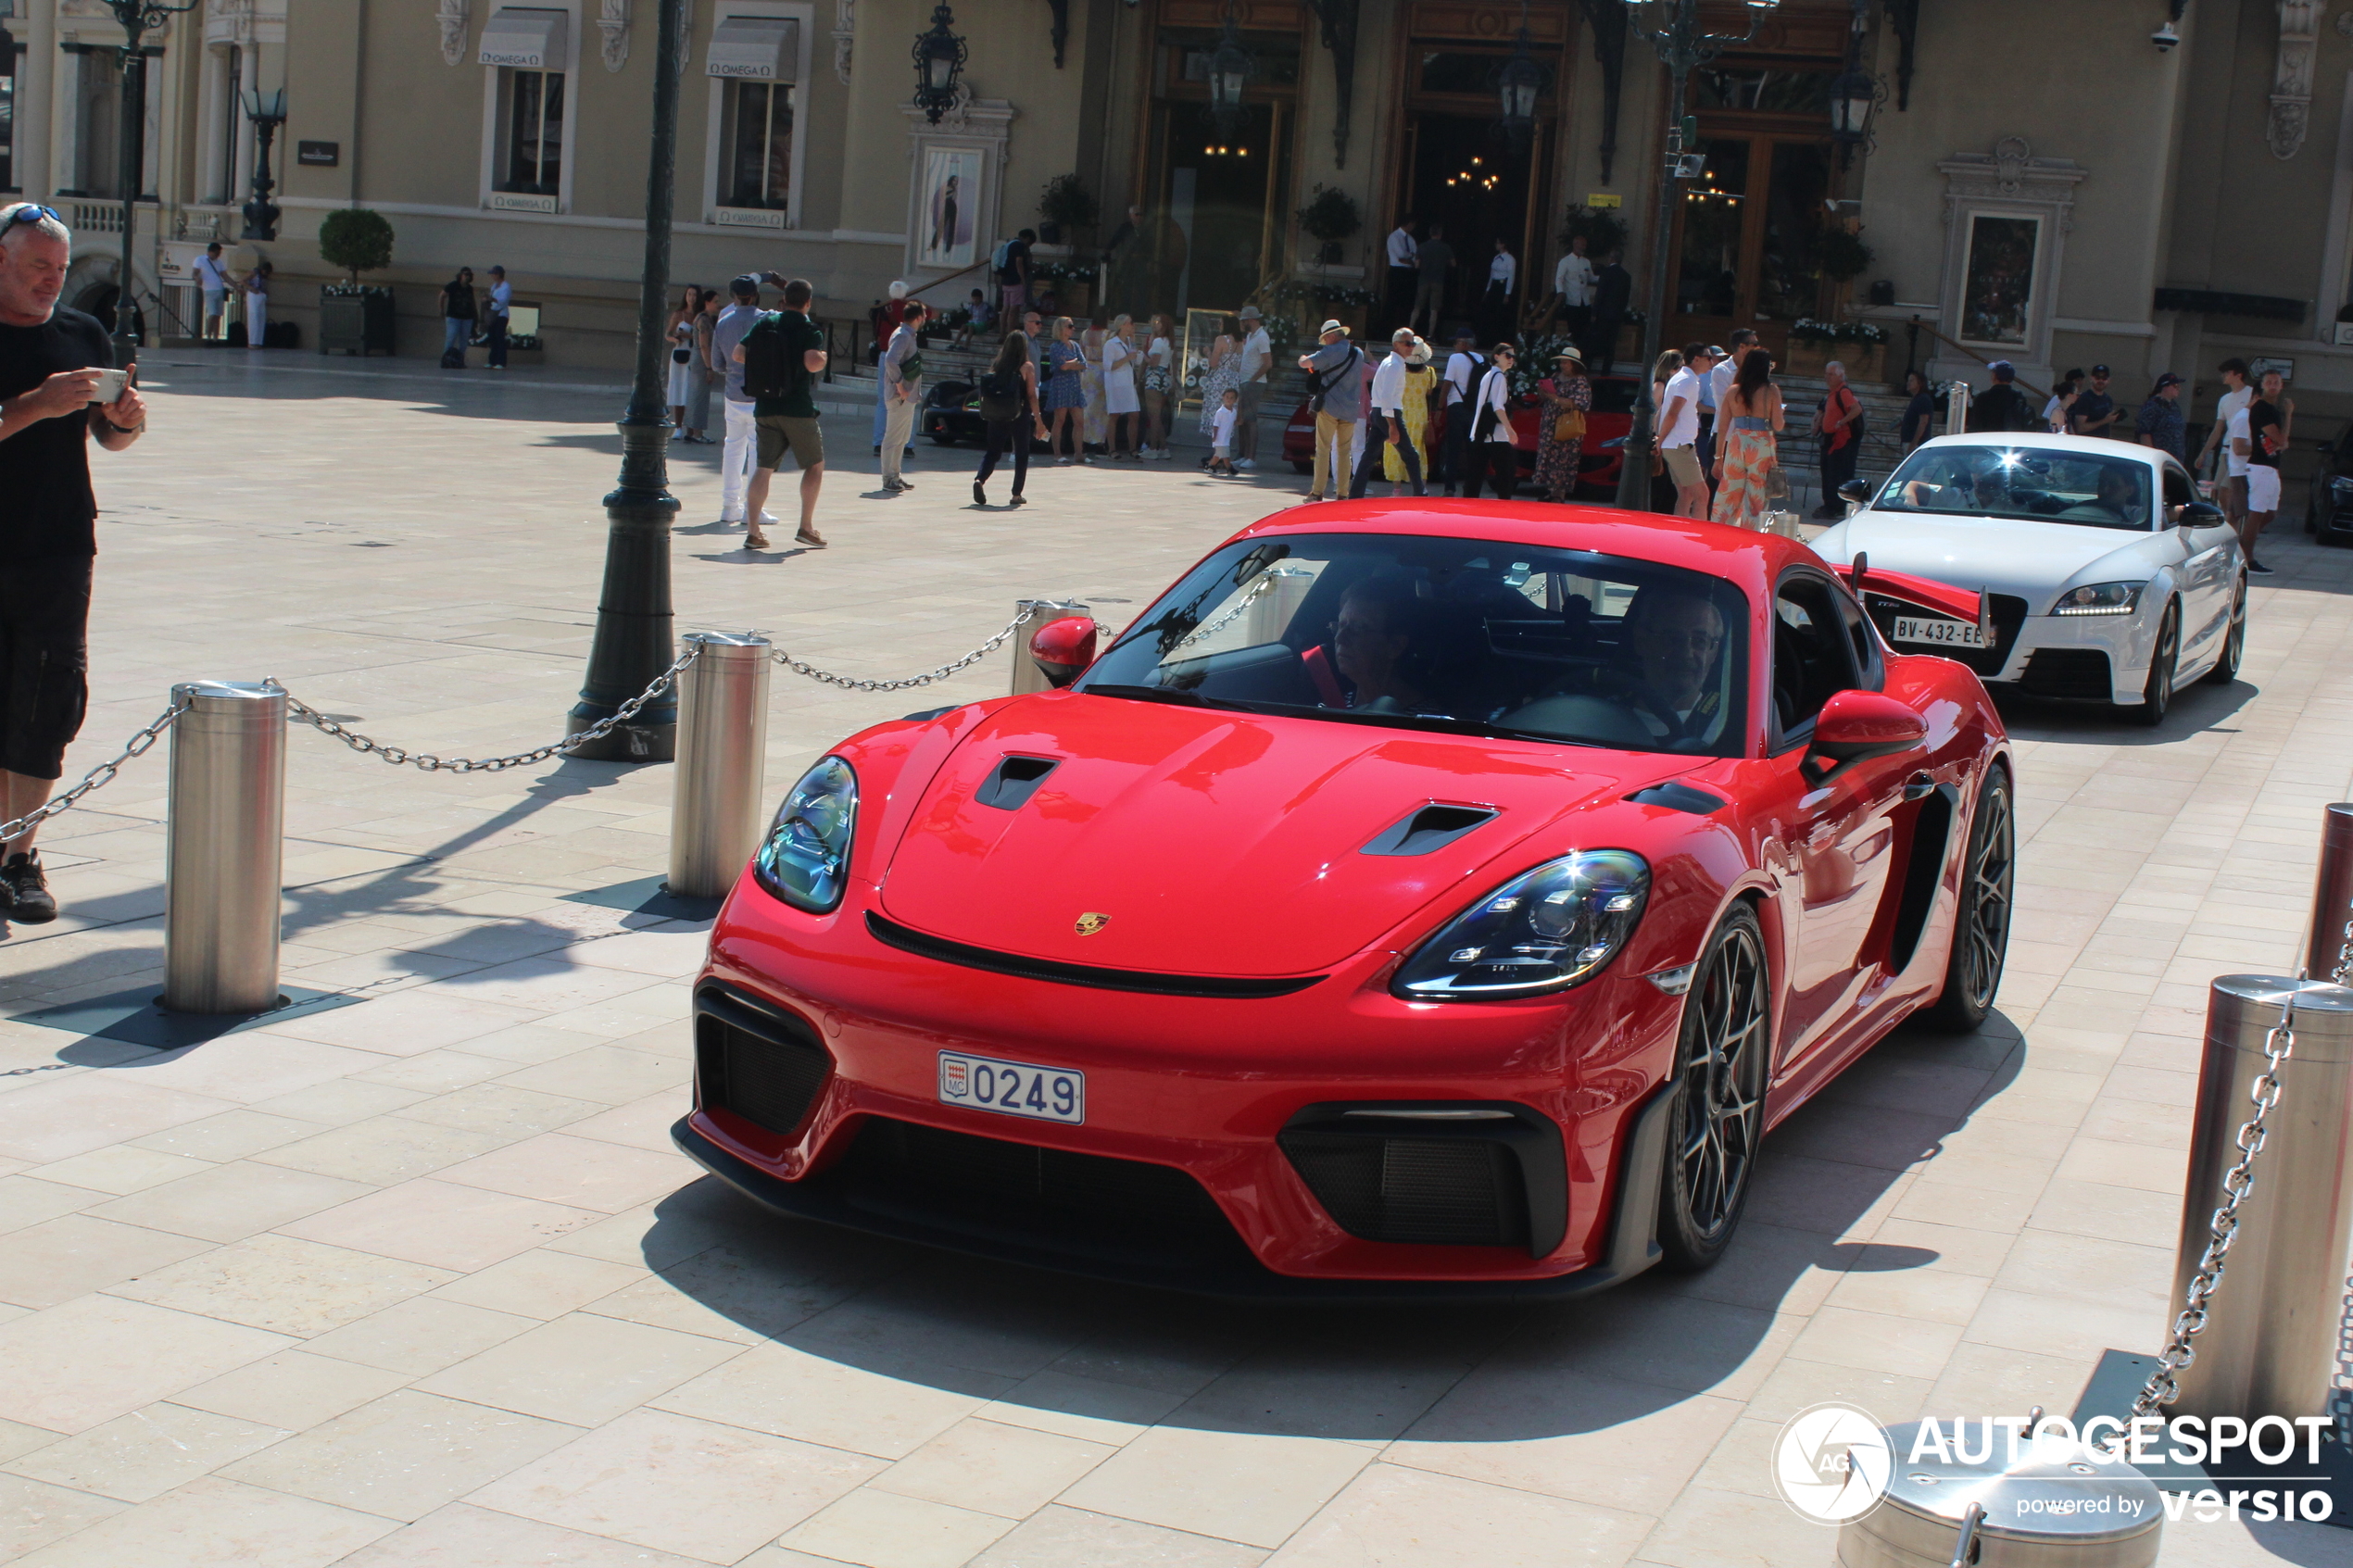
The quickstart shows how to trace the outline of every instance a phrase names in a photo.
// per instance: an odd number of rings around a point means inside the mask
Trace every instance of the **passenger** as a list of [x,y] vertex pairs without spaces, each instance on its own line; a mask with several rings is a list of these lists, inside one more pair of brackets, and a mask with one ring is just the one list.
[[1423,639],[1416,634],[1424,619],[1414,582],[1399,574],[1383,574],[1353,584],[1344,596],[1333,633],[1334,660],[1340,673],[1355,685],[1352,707],[1357,710],[1412,711],[1427,706],[1426,681],[1429,650],[1417,646]]

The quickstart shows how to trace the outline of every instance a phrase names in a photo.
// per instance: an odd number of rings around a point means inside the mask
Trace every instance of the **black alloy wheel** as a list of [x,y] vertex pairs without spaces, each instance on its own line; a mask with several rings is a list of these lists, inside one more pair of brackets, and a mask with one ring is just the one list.
[[2179,601],[2169,601],[2163,612],[2142,702],[2127,709],[2133,719],[2149,727],[2160,726],[2169,712],[2179,659],[2181,621]]
[[2246,627],[2247,594],[2246,580],[2241,576],[2235,590],[2230,622],[2222,649],[2217,663],[2204,678],[2214,684],[2227,685],[2235,681],[2242,661]]
[[1764,1099],[1770,1062],[1771,1013],[1769,983],[1760,926],[1753,910],[1742,904],[1724,917],[1697,964],[1684,1004],[1672,1105],[1668,1113],[1668,1148],[1658,1235],[1665,1268],[1693,1273],[1716,1262],[1731,1240],[1747,1196],[1764,1128]]
[[2015,894],[2015,823],[2008,775],[1998,766],[1991,771],[1981,789],[1972,820],[1963,867],[1953,936],[1942,993],[1924,1016],[1931,1025],[1957,1034],[1977,1030],[1990,1013],[2004,972]]

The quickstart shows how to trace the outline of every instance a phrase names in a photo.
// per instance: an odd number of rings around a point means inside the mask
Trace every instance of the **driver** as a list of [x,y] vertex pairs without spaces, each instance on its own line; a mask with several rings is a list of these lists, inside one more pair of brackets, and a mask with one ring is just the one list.
[[1426,706],[1428,695],[1420,683],[1430,651],[1419,646],[1425,639],[1417,634],[1423,618],[1414,582],[1397,574],[1384,574],[1363,580],[1347,589],[1333,630],[1335,667],[1354,687],[1353,709],[1385,711],[1411,711]]
[[1668,741],[1707,738],[1722,721],[1722,695],[1716,687],[1727,630],[1721,611],[1711,596],[1685,588],[1657,585],[1644,590],[1629,608],[1624,641],[1633,657],[1633,682],[1621,698],[1656,738]]

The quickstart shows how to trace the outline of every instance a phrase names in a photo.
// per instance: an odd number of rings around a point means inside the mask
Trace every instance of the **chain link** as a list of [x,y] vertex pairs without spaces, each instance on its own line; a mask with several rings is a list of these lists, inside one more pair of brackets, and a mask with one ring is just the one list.
[[536,762],[568,753],[601,738],[630,719],[676,681],[677,676],[700,655],[701,644],[694,644],[642,692],[621,706],[612,715],[580,732],[551,744],[511,756],[477,759],[460,758],[444,759],[387,745],[347,729],[291,696],[286,698],[289,719],[310,725],[362,754],[373,755],[388,764],[413,766],[426,771],[498,771]]
[[[794,658],[782,648],[773,649],[770,658],[794,672],[826,684],[862,692],[889,692],[923,687],[963,671],[1003,645],[1019,629],[1040,613],[1038,606],[1034,603],[1024,607],[1005,627],[964,657],[923,674],[897,680],[883,681],[849,677],[822,670]],[[1099,632],[1108,631],[1097,622]]]
[[75,786],[17,820],[0,823],[0,845],[12,841],[47,819],[67,810],[85,796],[112,781],[123,764],[146,753],[189,707],[189,698],[177,696],[170,708],[136,734],[115,757],[91,770]]
[[2135,1400],[2131,1413],[2133,1418],[2146,1416],[2179,1398],[2175,1374],[2195,1362],[2194,1340],[2206,1327],[2208,1301],[2223,1277],[2227,1254],[2238,1231],[2240,1208],[2252,1188],[2252,1165],[2269,1136],[2266,1119],[2281,1095],[2280,1067],[2291,1058],[2295,1044],[2293,1022],[2296,992],[2292,989],[2284,1002],[2281,1021],[2267,1033],[2263,1046],[2267,1064],[2249,1087],[2254,1112],[2239,1129],[2235,1143],[2241,1158],[2222,1177],[2223,1199],[2209,1221],[2209,1236],[2157,1368]]

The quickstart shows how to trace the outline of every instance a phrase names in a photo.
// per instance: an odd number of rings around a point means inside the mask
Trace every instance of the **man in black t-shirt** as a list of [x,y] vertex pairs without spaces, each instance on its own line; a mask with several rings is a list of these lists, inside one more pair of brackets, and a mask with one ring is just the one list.
[[[70,232],[47,207],[22,202],[0,208],[0,823],[19,821],[48,799],[86,708],[86,625],[95,546],[95,509],[85,445],[91,439],[116,452],[131,445],[145,428],[145,406],[127,379],[112,402],[95,401],[113,358],[106,331],[88,314],[57,307],[70,260]],[[58,909],[32,846],[36,829],[27,828],[0,844],[0,919],[35,923],[55,920]]]
[[1006,332],[1012,331],[1030,306],[1031,267],[1031,247],[1038,238],[1035,230],[1025,229],[1001,247],[996,274],[1000,292],[1000,315]]
[[2014,385],[2015,369],[2008,360],[1996,360],[1989,366],[1994,383],[1972,400],[1966,422],[1970,433],[2015,433],[2037,431],[2044,427],[2024,395]]
[[2255,544],[2279,508],[2282,491],[2281,455],[2286,450],[2288,424],[2293,416],[2293,405],[2285,396],[2284,377],[2277,369],[2266,369],[2259,381],[2259,395],[2246,409],[2246,435],[2233,437],[2233,451],[2249,464],[2246,476],[2246,508],[2239,529],[2249,573],[2271,576],[2272,570],[2254,557]]

